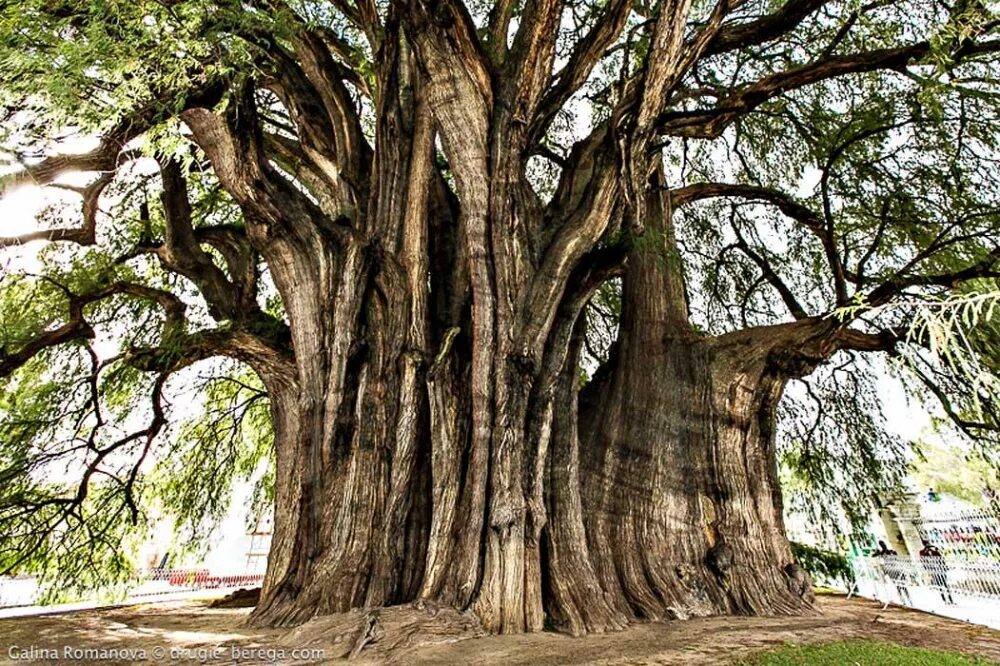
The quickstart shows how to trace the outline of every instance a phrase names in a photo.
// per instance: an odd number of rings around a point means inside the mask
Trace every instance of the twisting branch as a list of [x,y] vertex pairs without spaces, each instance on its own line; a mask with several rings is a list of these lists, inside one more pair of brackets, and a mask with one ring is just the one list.
[[0,194],[22,186],[34,185],[39,186],[49,185],[60,177],[72,172],[111,172],[119,165],[119,156],[128,141],[148,129],[148,125],[124,121],[111,130],[102,138],[98,147],[87,153],[51,156],[35,164],[27,164],[24,169],[0,178]]
[[710,198],[723,197],[734,197],[765,202],[775,205],[783,214],[799,222],[813,233],[820,233],[824,224],[817,214],[787,194],[777,190],[759,186],[713,182],[704,182],[673,189],[669,192],[672,204],[676,208],[695,202]]
[[[98,146],[93,150],[83,154],[50,156],[35,164],[27,164],[23,170],[0,177],[0,196],[17,187],[28,185],[49,185],[62,176],[74,172],[113,172],[123,161],[122,155],[131,141],[148,131],[157,122],[162,119],[162,103],[156,103],[142,108],[121,120],[101,137]],[[221,83],[202,81],[183,93],[176,108],[185,109],[200,106],[213,106],[221,99],[224,89]],[[167,91],[159,91],[161,95],[154,95],[154,99],[161,100],[175,97]],[[133,153],[125,159],[135,159]]]
[[173,160],[165,160],[161,165],[163,188],[161,197],[165,222],[165,243],[157,249],[157,255],[166,268],[191,280],[204,296],[213,317],[217,319],[239,320],[253,313],[246,310],[246,306],[252,304],[244,298],[238,298],[238,289],[215,264],[212,259],[201,247],[193,225],[191,205],[188,196],[186,183],[179,164]]
[[535,116],[536,108],[547,86],[551,74],[563,5],[563,0],[528,0],[525,4],[521,22],[515,35],[511,49],[504,63],[504,83],[507,89],[505,102],[511,106],[514,118],[520,125],[528,125]]
[[557,234],[546,250],[537,274],[532,282],[524,311],[525,318],[522,336],[524,356],[538,362],[544,348],[546,336],[555,317],[563,292],[571,282],[572,273],[586,253],[590,251],[613,221],[615,204],[618,200],[618,189],[615,180],[607,176],[608,169],[594,169],[594,174],[604,174],[602,179],[589,183],[587,205],[573,211],[561,225]]
[[[162,390],[170,373],[164,372],[157,377],[150,396],[153,410],[153,417],[147,426],[118,439],[103,447],[94,447],[92,459],[87,462],[80,480],[71,495],[50,497],[37,501],[14,502],[12,508],[22,515],[39,512],[48,507],[57,507],[56,513],[45,521],[41,528],[32,534],[33,547],[23,548],[8,566],[0,571],[0,575],[6,575],[16,571],[48,539],[65,523],[71,519],[77,520],[79,524],[89,530],[89,525],[81,514],[84,504],[90,494],[92,478],[98,474],[108,475],[119,483],[124,494],[123,500],[129,511],[132,523],[137,524],[140,511],[135,495],[135,484],[141,464],[146,458],[154,440],[166,423],[162,402]],[[127,452],[135,442],[143,442],[143,448],[126,482],[101,467],[109,457],[118,452]],[[5,518],[10,519],[19,517],[8,514]]]
[[730,224],[737,239],[737,247],[758,266],[764,279],[777,291],[791,314],[796,320],[808,318],[808,314],[796,298],[793,292],[775,271],[765,257],[753,249],[743,236],[736,221],[736,206],[731,207]]
[[971,280],[987,278],[1000,278],[1000,247],[995,247],[979,260],[959,270],[932,274],[910,275],[901,272],[897,273],[872,290],[864,301],[872,307],[884,305],[894,298],[900,296],[908,288],[934,286],[952,288]]
[[529,143],[534,144],[540,142],[555,116],[571,97],[586,81],[606,52],[621,34],[632,6],[631,0],[611,0],[599,18],[588,32],[575,46],[566,64],[552,77],[551,86],[542,98],[529,130]]
[[100,196],[115,177],[117,168],[140,157],[139,151],[123,151],[116,156],[117,163],[112,167],[101,172],[98,178],[83,188],[66,188],[78,193],[82,198],[82,222],[80,227],[63,227],[52,229],[42,229],[11,236],[0,236],[0,248],[17,245],[39,240],[52,242],[61,241],[71,242],[83,246],[93,245],[96,241],[97,218]]
[[787,0],[780,8],[773,12],[751,21],[725,26],[717,33],[703,52],[704,57],[720,54],[761,44],[778,38],[792,31],[806,18],[830,2],[830,0]]
[[[778,73],[741,87],[721,99],[715,107],[688,111],[666,111],[659,116],[658,124],[662,134],[699,138],[717,138],[733,121],[771,99],[792,90],[840,76],[882,70],[903,71],[908,65],[931,53],[931,44],[925,41],[905,47],[875,50],[834,57]],[[980,43],[967,42],[953,54],[954,61],[960,62],[976,55],[1000,51],[1000,40]]]
[[286,340],[287,333],[273,322],[258,326],[220,328],[186,333],[185,304],[172,293],[143,285],[124,281],[119,281],[84,294],[74,294],[60,286],[67,296],[69,317],[66,322],[54,329],[43,332],[12,351],[0,348],[0,379],[8,376],[43,351],[68,342],[94,338],[94,330],[85,317],[85,307],[118,294],[156,302],[164,312],[164,321],[158,347],[133,347],[125,356],[126,362],[140,370],[158,372],[173,372],[198,361],[216,356],[226,356],[247,362],[259,370],[272,372],[272,376],[285,376],[291,373],[291,353]]
[[844,271],[831,226],[827,225],[819,215],[787,194],[776,190],[759,186],[711,182],[713,183],[699,183],[671,190],[670,194],[673,204],[678,207],[694,202],[715,197],[734,197],[765,202],[776,206],[786,216],[798,222],[818,238],[824,250],[838,296],[838,304],[842,304],[847,298],[841,294],[845,291],[844,282]]
[[[252,82],[247,82],[235,96],[225,114],[219,115],[205,107],[191,108],[180,115],[191,130],[197,143],[207,156],[219,181],[241,206],[249,224],[270,225],[273,229],[288,232],[293,236],[300,236],[303,230],[294,225],[309,225],[346,244],[356,241],[354,230],[345,222],[346,218],[330,219],[317,204],[276,171],[266,156],[264,137],[260,127]],[[250,234],[252,240],[265,241],[263,236]],[[263,243],[258,249],[267,250],[269,244]]]
[[35,356],[45,350],[70,341],[93,338],[95,332],[84,316],[86,306],[115,295],[124,294],[156,302],[162,307],[165,317],[163,336],[169,337],[183,328],[186,307],[182,301],[169,292],[128,282],[118,282],[85,294],[73,294],[63,288],[67,295],[69,316],[66,322],[54,329],[46,331],[25,343],[15,351],[0,349],[0,378],[8,376]]

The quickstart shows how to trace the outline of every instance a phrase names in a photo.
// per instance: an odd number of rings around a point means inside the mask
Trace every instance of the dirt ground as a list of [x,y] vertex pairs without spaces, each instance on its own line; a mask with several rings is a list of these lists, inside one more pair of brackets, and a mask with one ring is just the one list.
[[342,633],[329,622],[311,623],[293,632],[251,629],[244,624],[248,609],[213,609],[201,602],[176,602],[0,620],[0,663],[53,662],[143,663],[261,664],[306,661],[317,663],[340,663],[339,655],[354,650],[358,664],[380,663],[485,665],[652,664],[729,664],[754,652],[787,643],[798,644],[858,638],[875,638],[907,645],[954,650],[1000,662],[1000,632],[893,606],[884,612],[876,602],[828,595],[819,599],[820,614],[793,618],[712,618],[640,625],[621,632],[576,638],[550,633],[529,635],[480,637],[457,641],[440,635],[438,644],[409,647],[406,641],[396,641],[390,655],[383,654],[383,645],[393,642],[377,629],[363,642]]

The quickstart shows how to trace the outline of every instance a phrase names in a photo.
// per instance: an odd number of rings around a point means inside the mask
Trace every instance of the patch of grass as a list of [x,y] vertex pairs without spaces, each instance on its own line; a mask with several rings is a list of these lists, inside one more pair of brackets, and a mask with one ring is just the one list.
[[743,666],[987,666],[997,663],[975,657],[971,657],[955,652],[903,646],[889,642],[862,640],[852,640],[812,645],[796,646],[792,645],[759,653],[737,663]]

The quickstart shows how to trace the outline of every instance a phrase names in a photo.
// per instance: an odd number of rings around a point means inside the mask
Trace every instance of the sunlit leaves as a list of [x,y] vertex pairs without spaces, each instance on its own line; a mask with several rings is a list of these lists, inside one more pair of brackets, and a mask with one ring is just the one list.
[[[152,484],[165,513],[173,518],[177,527],[185,536],[184,543],[200,545],[229,509],[237,484],[262,483],[266,486],[273,454],[273,439],[268,398],[259,380],[249,369],[231,364],[216,369],[212,375],[195,381],[186,391],[190,399],[204,401],[200,411],[181,421],[174,434],[158,449],[156,467],[151,473]],[[259,500],[269,499],[264,490]]]
[[879,507],[900,484],[908,471],[909,445],[888,428],[880,392],[884,385],[884,372],[878,365],[855,356],[838,356],[831,365],[800,383],[793,384],[781,406],[779,443],[779,464],[785,476],[784,486],[791,505],[814,517],[817,528],[831,535],[845,526],[840,522],[844,516],[850,527],[864,530],[872,509]]

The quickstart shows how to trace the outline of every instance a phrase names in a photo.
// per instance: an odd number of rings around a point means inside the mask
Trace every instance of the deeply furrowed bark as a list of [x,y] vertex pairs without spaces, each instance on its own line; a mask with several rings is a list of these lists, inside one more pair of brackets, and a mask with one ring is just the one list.
[[[185,118],[251,221],[249,238],[268,263],[287,310],[295,357],[294,380],[267,380],[275,422],[277,470],[274,541],[255,624],[289,626],[319,615],[423,600],[474,611],[489,632],[538,631],[548,623],[574,634],[618,629],[632,620],[723,613],[795,612],[803,603],[790,593],[781,568],[791,560],[782,527],[772,439],[774,410],[784,384],[765,337],[700,339],[690,329],[661,175],[642,193],[642,224],[658,250],[629,252],[622,329],[614,364],[593,381],[582,414],[576,413],[581,311],[600,283],[623,269],[621,251],[596,250],[600,238],[623,225],[613,129],[607,126],[579,145],[555,197],[557,219],[546,219],[520,168],[528,129],[518,117],[539,101],[535,82],[493,92],[487,75],[461,47],[470,26],[414,7],[412,20],[421,26],[411,45],[394,33],[382,43],[374,150],[336,165],[323,157],[323,124],[307,116],[324,104],[337,113],[337,96],[295,109],[317,180],[336,181],[315,206],[292,193],[259,157],[259,133],[232,124],[253,119],[248,110],[220,120],[201,109]],[[322,63],[310,56],[281,83],[306,92],[322,78]],[[454,175],[454,194],[434,164],[438,138]],[[339,177],[370,165],[370,179],[362,188]],[[329,140],[349,144],[359,136],[341,127]],[[352,219],[329,221],[329,215],[353,208]],[[308,57],[309,41],[296,46]]]
[[[264,624],[295,625],[315,615],[424,599],[474,611],[492,631],[539,630],[545,621],[573,634],[619,629],[634,619],[680,618],[721,613],[797,613],[806,603],[790,591],[783,567],[792,560],[782,525],[773,446],[774,412],[786,379],[771,352],[794,342],[766,330],[713,339],[698,338],[687,325],[681,276],[662,261],[663,251],[633,250],[625,283],[622,330],[608,379],[595,380],[581,443],[576,405],[581,308],[591,292],[583,288],[558,311],[541,365],[531,374],[515,362],[492,379],[512,382],[496,389],[510,420],[494,425],[492,458],[474,444],[475,408],[471,399],[472,341],[456,326],[445,331],[433,358],[413,351],[427,313],[420,297],[407,298],[425,269],[418,266],[398,285],[357,291],[367,313],[363,336],[341,344],[354,350],[344,371],[337,418],[330,420],[306,395],[330,393],[324,385],[272,389],[279,457],[276,533],[264,594],[253,620]],[[485,502],[497,491],[497,466],[516,444],[531,456],[515,467],[517,485],[507,488],[504,501]],[[662,200],[647,202],[661,224],[670,217]],[[331,430],[332,441],[317,444],[306,436]],[[668,254],[672,243],[667,225],[657,230]]]
[[656,246],[633,250],[624,286],[622,323],[610,376],[600,382],[587,407],[596,410],[584,442],[583,508],[590,551],[600,584],[614,609],[621,613],[647,619],[678,618],[723,613],[760,614],[797,612],[804,602],[790,592],[783,568],[793,560],[783,528],[773,439],[775,412],[786,379],[771,365],[771,347],[778,344],[773,331],[762,330],[735,338],[701,339],[688,325],[682,273],[669,258],[676,255],[667,201],[656,191],[649,196],[645,206]]

